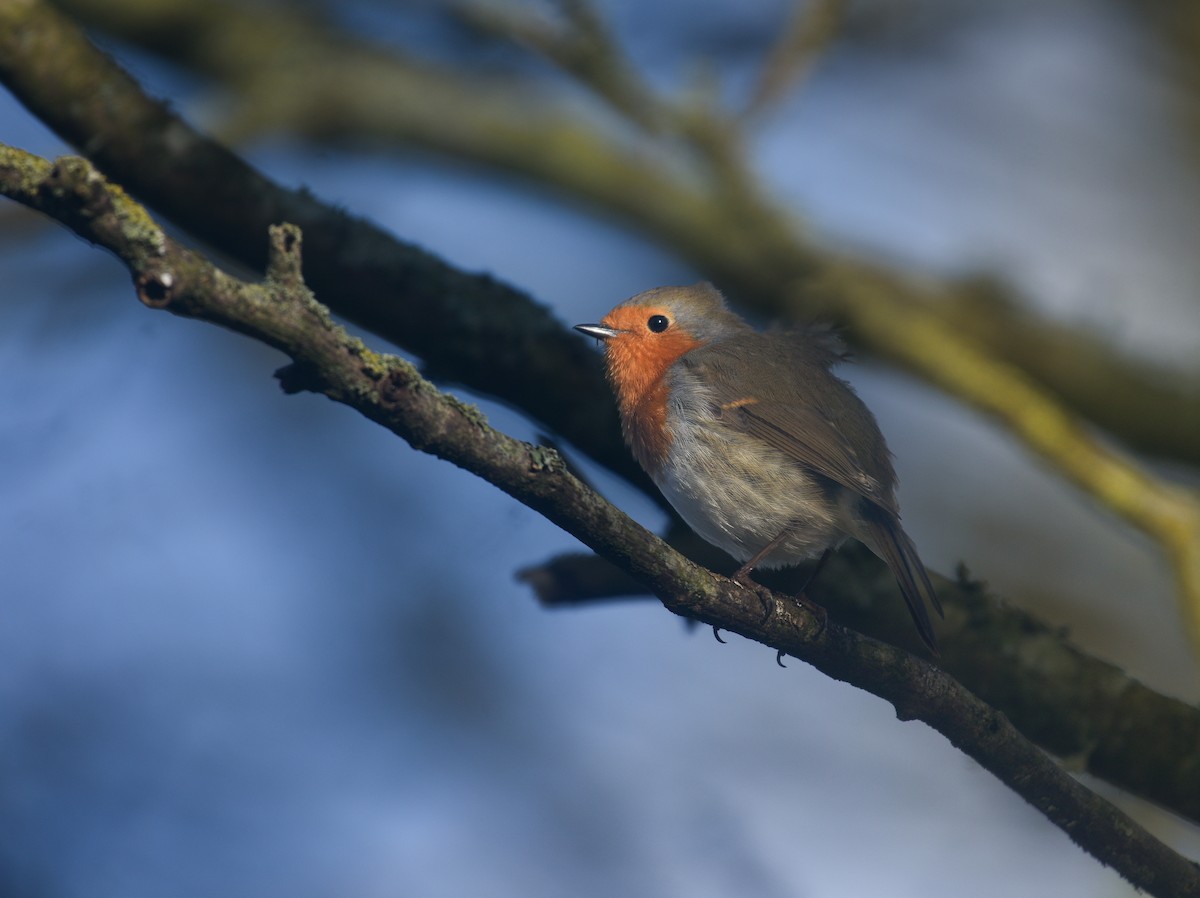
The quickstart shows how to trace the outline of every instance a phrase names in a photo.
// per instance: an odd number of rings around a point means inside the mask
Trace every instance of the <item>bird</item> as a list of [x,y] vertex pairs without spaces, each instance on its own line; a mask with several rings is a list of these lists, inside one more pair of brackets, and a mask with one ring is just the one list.
[[926,603],[942,616],[943,610],[914,544],[901,526],[892,458],[874,416],[850,386],[831,370],[847,357],[834,331],[818,326],[758,331],[729,308],[722,294],[709,283],[648,289],[617,305],[597,323],[575,325],[576,330],[603,343],[606,375],[615,393],[624,438],[633,455],[679,515],[700,536],[743,563],[732,578],[748,584],[751,571],[789,566],[819,556],[815,572],[848,537],[863,543],[885,562],[895,577],[921,639],[935,657],[939,651]]

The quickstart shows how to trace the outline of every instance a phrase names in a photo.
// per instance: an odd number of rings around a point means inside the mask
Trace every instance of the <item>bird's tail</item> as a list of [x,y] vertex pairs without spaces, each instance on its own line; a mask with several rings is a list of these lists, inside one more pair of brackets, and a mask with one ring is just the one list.
[[922,640],[935,656],[939,655],[936,640],[926,606],[927,601],[940,617],[944,617],[943,610],[913,543],[904,531],[897,516],[886,509],[868,502],[864,502],[863,516],[870,538],[868,545],[889,567],[897,581],[906,604]]

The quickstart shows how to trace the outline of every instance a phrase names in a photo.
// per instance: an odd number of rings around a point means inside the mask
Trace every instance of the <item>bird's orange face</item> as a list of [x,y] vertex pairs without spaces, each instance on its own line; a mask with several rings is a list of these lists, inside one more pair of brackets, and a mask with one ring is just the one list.
[[605,340],[608,375],[622,403],[637,401],[661,382],[664,374],[681,356],[700,345],[698,340],[679,328],[671,309],[665,306],[622,306],[615,308],[602,319],[602,325],[618,332]]
[[626,438],[638,459],[649,471],[657,470],[670,446],[671,437],[666,424],[668,394],[664,374],[680,357],[700,345],[700,341],[678,326],[673,311],[665,305],[620,305],[602,319],[602,325],[615,332],[605,338],[607,372],[617,397]]

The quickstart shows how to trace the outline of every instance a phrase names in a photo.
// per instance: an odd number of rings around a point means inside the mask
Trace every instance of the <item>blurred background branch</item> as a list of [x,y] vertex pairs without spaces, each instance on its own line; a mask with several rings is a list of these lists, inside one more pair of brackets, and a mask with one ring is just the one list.
[[804,78],[816,63],[821,54],[834,39],[847,7],[847,0],[814,0],[794,3],[790,17],[765,59],[760,74],[751,91],[740,117],[745,121],[764,115],[785,98],[789,92],[801,87]]

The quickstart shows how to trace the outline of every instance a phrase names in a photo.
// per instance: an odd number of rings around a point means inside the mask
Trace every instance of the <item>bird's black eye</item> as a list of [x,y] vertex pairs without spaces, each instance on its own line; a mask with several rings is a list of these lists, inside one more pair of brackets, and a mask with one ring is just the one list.
[[669,319],[665,316],[660,314],[652,315],[648,320],[647,325],[650,331],[657,333],[662,333],[669,327],[670,323]]

